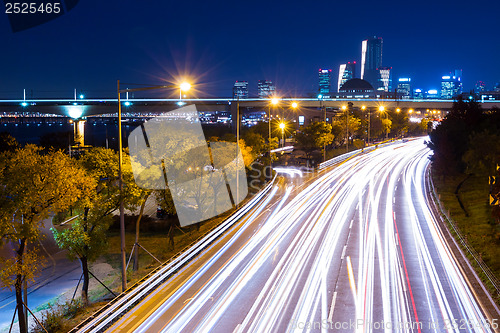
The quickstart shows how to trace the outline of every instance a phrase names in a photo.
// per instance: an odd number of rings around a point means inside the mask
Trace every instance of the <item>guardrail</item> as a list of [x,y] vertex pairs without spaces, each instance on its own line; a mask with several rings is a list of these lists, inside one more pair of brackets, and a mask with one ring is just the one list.
[[295,146],[286,146],[284,147],[283,147],[271,150],[271,153],[275,153],[285,151],[293,151],[294,147]]
[[376,149],[376,148],[389,145],[398,141],[400,140],[387,140],[389,141],[384,141],[374,145],[360,149],[349,152],[335,157],[331,159],[321,163],[318,166],[318,170],[320,171],[325,168],[344,161],[353,156],[357,154],[371,151]]
[[71,333],[76,332],[101,332],[108,328],[121,317],[150,293],[162,284],[209,246],[250,210],[260,199],[268,193],[272,186],[273,180],[266,186],[241,208],[235,212],[220,224],[190,244],[184,252],[180,252],[169,260],[158,267],[107,304],[70,331]]

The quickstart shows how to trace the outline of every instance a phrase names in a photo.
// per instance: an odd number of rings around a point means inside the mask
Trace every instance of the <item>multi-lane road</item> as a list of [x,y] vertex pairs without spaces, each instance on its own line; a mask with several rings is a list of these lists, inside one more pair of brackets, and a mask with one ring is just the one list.
[[486,312],[470,286],[470,277],[461,269],[447,243],[427,199],[425,187],[429,152],[422,138],[405,142],[397,142],[351,158],[314,176],[286,176],[287,181],[279,182],[252,206],[238,222],[182,269],[131,309],[110,327],[108,331],[133,332],[280,332],[317,331],[330,332],[379,332],[383,331],[438,332],[456,331],[489,332],[496,328],[498,314]]

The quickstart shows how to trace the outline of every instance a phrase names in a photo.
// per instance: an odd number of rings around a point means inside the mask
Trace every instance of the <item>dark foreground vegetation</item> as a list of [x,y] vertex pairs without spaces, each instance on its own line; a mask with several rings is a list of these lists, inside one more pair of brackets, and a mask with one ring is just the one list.
[[[497,202],[500,197],[500,174],[498,168],[500,161],[500,109],[483,110],[477,102],[459,99],[455,102],[451,111],[446,117],[430,134],[430,140],[428,144],[434,153],[432,157],[432,175],[437,191],[444,206],[468,242],[495,274],[497,278],[500,277],[500,210]],[[479,275],[484,278],[486,285],[490,284],[482,272],[478,271]],[[498,298],[496,292],[492,295]]]

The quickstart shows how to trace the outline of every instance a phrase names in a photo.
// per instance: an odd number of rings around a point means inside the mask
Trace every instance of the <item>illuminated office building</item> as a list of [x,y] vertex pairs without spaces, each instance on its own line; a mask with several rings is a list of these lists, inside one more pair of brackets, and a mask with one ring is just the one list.
[[361,68],[361,78],[367,81],[374,87],[378,87],[379,73],[378,69],[382,67],[382,57],[383,39],[380,37],[373,37],[362,41]]
[[259,98],[268,98],[275,95],[275,89],[276,91],[275,85],[271,82],[273,81],[265,80],[259,80],[258,83],[258,94]]
[[392,72],[391,74],[392,67],[380,67],[377,69],[378,75],[377,86],[376,86],[378,91],[383,91],[387,92],[391,91],[392,87]]
[[403,99],[410,99],[412,98],[411,79],[412,78],[399,78],[398,81],[397,89],[397,93],[399,93]]
[[331,84],[331,80],[332,70],[330,69],[319,69],[318,73],[319,83],[319,88],[318,90],[319,94],[324,95],[322,96],[328,95],[330,94]]
[[246,81],[237,81],[234,83],[233,90],[233,98],[236,99],[247,99],[248,97],[248,82]]
[[354,60],[353,62],[349,62],[346,64],[341,64],[339,70],[338,81],[337,88],[337,92],[339,92],[341,87],[343,86],[345,82],[354,78],[355,78],[355,67],[356,63]]
[[476,94],[480,94],[484,92],[485,92],[485,83],[483,81],[479,81],[477,82],[476,82],[474,90]]
[[455,70],[454,75],[450,73],[450,75],[442,76],[441,85],[441,99],[452,99],[461,94],[462,92],[462,81],[461,83],[462,70]]

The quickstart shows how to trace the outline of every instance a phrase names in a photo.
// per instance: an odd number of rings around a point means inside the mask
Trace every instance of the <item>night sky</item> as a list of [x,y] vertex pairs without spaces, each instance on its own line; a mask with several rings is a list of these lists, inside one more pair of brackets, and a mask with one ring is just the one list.
[[[472,89],[476,81],[483,80],[489,90],[500,80],[500,39],[499,26],[500,0],[450,1],[435,0],[415,1],[279,1],[199,1],[81,0],[72,10],[54,20],[27,30],[13,33],[6,14],[1,14],[0,24],[1,46],[0,98],[21,98],[25,87],[29,96],[71,98],[75,87],[87,97],[115,97],[116,81],[149,84],[173,82],[185,76],[196,83],[196,97],[230,96],[234,80],[249,80],[250,94],[256,94],[257,79],[274,80],[281,95],[304,95],[317,91],[317,72],[319,68],[332,68],[334,75],[332,84],[335,88],[339,65],[348,61],[360,62],[361,41],[369,36],[379,36],[384,39],[383,66],[393,66],[393,81],[402,76],[411,76],[414,88],[439,89],[441,76],[455,69],[463,69],[464,90]],[[179,92],[171,92],[167,97],[173,97]]]

